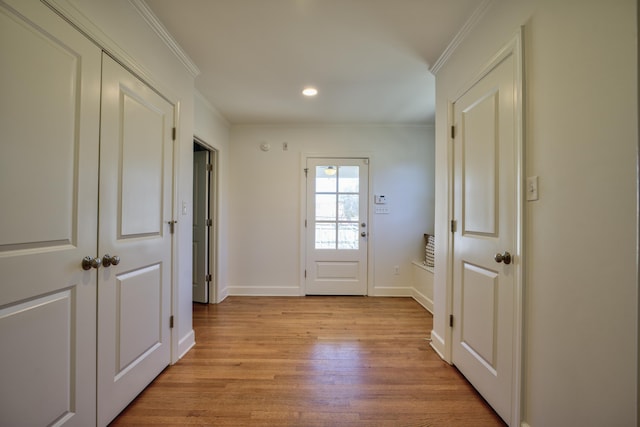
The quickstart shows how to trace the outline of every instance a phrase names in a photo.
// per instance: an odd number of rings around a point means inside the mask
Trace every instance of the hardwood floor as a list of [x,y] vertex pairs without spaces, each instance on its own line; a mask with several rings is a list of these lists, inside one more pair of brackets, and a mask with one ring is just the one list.
[[324,297],[230,297],[218,305],[194,305],[193,320],[197,345],[176,364],[168,368],[113,422],[113,426],[383,426],[501,426],[505,425],[455,368],[442,361],[430,347],[427,338],[432,327],[432,316],[410,298]]

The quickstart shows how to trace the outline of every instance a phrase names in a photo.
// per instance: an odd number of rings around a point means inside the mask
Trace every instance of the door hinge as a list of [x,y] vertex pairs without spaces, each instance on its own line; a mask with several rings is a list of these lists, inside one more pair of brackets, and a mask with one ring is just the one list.
[[304,278],[307,278],[307,271],[305,268],[304,273]]
[[169,323],[170,329],[174,328],[174,317],[175,316],[171,315],[169,321]]
[[208,172],[212,172],[213,170],[213,164],[208,164],[206,165],[206,169]]
[[452,125],[451,128],[451,139],[455,139],[455,126]]
[[449,326],[452,327],[453,327],[454,323],[454,317],[451,313],[449,316]]
[[307,168],[304,169],[305,177],[308,177],[308,173],[309,169]]
[[176,134],[177,132],[176,127],[173,127],[172,130],[172,140],[175,141],[176,139]]
[[304,223],[304,227],[307,228],[307,221],[305,218]]
[[205,277],[205,281],[207,282],[211,282],[212,280],[212,276],[211,274],[207,274]]
[[175,220],[170,220],[172,221],[167,221],[168,224],[170,229],[170,233],[173,234],[174,234],[175,228],[175,224],[178,222]]
[[452,233],[455,233],[457,230],[457,221],[455,220],[451,220],[450,227]]
[[206,219],[205,224],[206,226],[211,227],[213,224],[212,219]]

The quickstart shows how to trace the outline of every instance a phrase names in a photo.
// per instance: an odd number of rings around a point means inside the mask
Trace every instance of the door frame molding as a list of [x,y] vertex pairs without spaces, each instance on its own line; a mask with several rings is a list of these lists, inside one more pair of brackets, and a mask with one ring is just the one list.
[[209,179],[209,192],[208,196],[209,200],[209,215],[213,220],[209,233],[208,255],[209,273],[212,277],[212,281],[209,282],[208,293],[209,304],[215,304],[219,302],[218,297],[219,296],[218,287],[219,279],[218,274],[219,270],[218,265],[219,257],[218,224],[218,210],[219,176],[218,172],[219,162],[219,150],[196,135],[193,135],[193,142],[198,144],[202,147],[209,151],[209,161],[213,166],[213,170],[210,174]]
[[374,246],[375,233],[371,233],[375,226],[374,221],[375,216],[372,215],[373,199],[373,194],[371,182],[374,155],[372,152],[332,152],[328,153],[324,152],[301,152],[300,157],[300,192],[299,203],[300,207],[299,258],[299,296],[306,296],[306,279],[304,274],[306,266],[306,229],[304,221],[306,217],[307,201],[307,178],[304,172],[309,158],[361,159],[365,158],[369,160],[368,168],[367,221],[368,226],[367,247],[367,296],[374,296],[374,272],[373,268],[374,262],[374,254],[372,250]]
[[[523,239],[524,235],[525,189],[525,160],[524,137],[525,126],[524,113],[524,64],[523,45],[524,27],[520,27],[507,43],[474,75],[448,103],[447,131],[454,123],[454,104],[469,90],[507,57],[513,55],[516,69],[515,82],[515,104],[516,112],[515,135],[515,171],[517,183],[516,188],[516,241],[514,271],[515,286],[514,295],[514,338],[513,342],[512,419],[513,425],[519,425],[522,418],[521,408],[522,404],[523,335],[524,313],[524,274],[526,267]],[[454,244],[453,233],[447,232],[446,244],[447,262],[445,267],[446,275],[446,313],[443,319],[448,319],[453,312],[453,292]],[[451,133],[447,132],[447,181],[447,224],[454,219],[454,179],[455,169]],[[446,327],[443,357],[448,363],[452,364],[453,335],[451,327]]]

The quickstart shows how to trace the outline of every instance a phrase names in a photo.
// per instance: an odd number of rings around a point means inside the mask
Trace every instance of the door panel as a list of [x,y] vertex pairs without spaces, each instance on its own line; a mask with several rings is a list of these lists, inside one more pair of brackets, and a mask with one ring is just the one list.
[[[99,252],[103,258],[103,267],[100,269],[98,299],[98,424],[107,424],[170,363],[171,237],[169,223],[172,218],[172,148],[173,106],[110,58],[106,54],[103,58],[102,117],[100,155]],[[106,254],[120,257],[120,264],[107,266],[104,262]]]
[[0,387],[0,418],[2,425],[53,425],[85,426],[95,424],[95,368],[96,270],[85,271],[80,267],[83,256],[96,256],[97,212],[97,170],[99,122],[100,50],[39,1],[29,0],[0,2],[0,128],[2,132],[0,143],[0,267],[0,377],[6,386]]
[[120,223],[119,238],[124,239],[136,238],[146,235],[160,236],[162,230],[164,187],[164,147],[157,142],[163,140],[165,128],[164,120],[169,120],[172,124],[172,116],[167,117],[164,111],[158,109],[152,102],[158,99],[151,100],[143,99],[126,86],[121,86],[120,110],[122,117],[122,136],[120,141],[121,159],[121,168],[118,185],[120,208],[119,217]]
[[[116,279],[116,311],[119,315],[116,319],[117,335],[119,339],[119,347],[116,352],[117,362],[116,376],[121,375],[128,367],[137,362],[150,350],[157,346],[162,344],[160,330],[158,324],[162,317],[160,312],[162,292],[161,266],[157,264],[118,275]],[[145,316],[140,316],[140,313],[145,313]]]
[[516,109],[515,60],[512,54],[506,57],[459,99],[454,103],[454,116],[457,133],[455,140],[454,214],[460,223],[460,231],[454,234],[454,315],[452,359],[454,363],[507,423],[511,421],[514,351],[514,331],[515,281],[514,264],[496,263],[493,255],[507,251],[515,255],[517,249],[516,236],[517,200],[516,147]]
[[460,329],[461,344],[489,369],[496,371],[496,353],[495,349],[496,339],[496,307],[499,276],[496,272],[465,263],[461,280],[462,317],[464,321]]
[[324,159],[308,158],[307,163],[307,231],[306,294],[353,295],[367,295],[367,285],[368,159]]
[[462,204],[464,219],[463,223],[464,227],[463,232],[467,235],[472,234],[492,236],[496,237],[497,229],[498,212],[496,208],[499,203],[497,190],[499,189],[498,172],[496,163],[499,155],[496,108],[498,104],[496,92],[492,91],[474,104],[466,108],[461,117],[461,127],[465,135],[472,136],[472,140],[465,139],[464,149],[462,153],[464,157],[464,165],[461,171],[463,175],[464,189]]

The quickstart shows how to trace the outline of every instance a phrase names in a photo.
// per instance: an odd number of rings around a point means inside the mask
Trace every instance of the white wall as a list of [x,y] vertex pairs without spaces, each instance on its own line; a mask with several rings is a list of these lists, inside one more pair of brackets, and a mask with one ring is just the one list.
[[220,302],[227,296],[228,270],[228,252],[229,232],[228,228],[229,214],[228,210],[229,202],[229,149],[230,125],[219,113],[200,93],[196,92],[195,103],[195,116],[194,135],[209,146],[217,151],[218,166],[217,179],[217,212],[212,213],[217,226],[218,233],[217,240],[216,263],[216,279],[217,289],[214,302]]
[[[525,211],[525,303],[523,415],[525,423],[533,427],[562,426],[637,426],[637,319],[638,315],[636,241],[638,235],[636,205],[638,191],[636,169],[638,135],[636,2],[632,0],[599,1],[541,0],[496,0],[485,17],[437,73],[436,174],[436,232],[445,233],[448,225],[447,156],[447,104],[492,55],[524,24],[525,71],[526,175],[540,176],[540,201],[527,203]],[[442,339],[439,350],[449,356],[450,344],[446,321],[449,311],[448,249],[445,238],[436,240],[435,313],[434,334]]]
[[[180,212],[179,205],[184,200],[190,208],[192,198],[193,118],[194,74],[168,48],[164,42],[148,24],[131,2],[127,0],[48,0],[67,18],[91,37],[107,51],[170,100],[179,111],[177,145],[175,152],[176,176],[176,190],[174,212]],[[175,237],[175,259],[173,312],[175,316],[174,332],[178,335],[172,339],[172,360],[175,361],[193,345],[192,310],[192,263],[191,259],[192,241],[192,228],[189,208],[188,215],[177,215],[178,224]]]
[[[300,237],[302,228],[301,201],[304,197],[302,153],[316,153],[341,155],[370,154],[370,194],[385,194],[389,200],[390,214],[376,215],[370,210],[370,246],[369,261],[373,267],[372,285],[374,295],[412,295],[412,275],[411,262],[424,258],[423,233],[432,231],[433,217],[433,127],[412,126],[232,126],[231,133],[229,180],[229,236],[229,294],[252,295],[301,295]],[[262,142],[271,143],[272,150],[264,153],[259,147]],[[400,266],[400,275],[393,275],[393,265]],[[282,151],[282,142],[288,142],[288,151]]]

